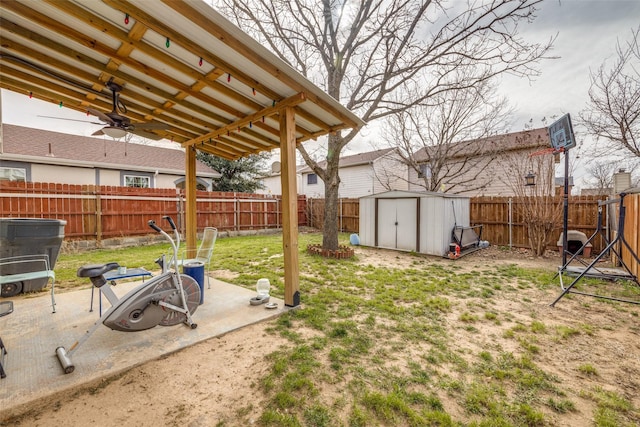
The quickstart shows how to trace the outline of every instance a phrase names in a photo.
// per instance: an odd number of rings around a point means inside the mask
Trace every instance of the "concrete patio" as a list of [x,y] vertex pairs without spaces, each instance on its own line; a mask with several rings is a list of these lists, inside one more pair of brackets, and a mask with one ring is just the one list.
[[[278,304],[277,309],[266,309],[264,305],[252,306],[248,301],[255,296],[255,292],[211,278],[211,289],[205,288],[204,302],[192,316],[199,327],[193,330],[183,324],[170,327],[158,326],[152,329],[135,333],[118,332],[102,326],[73,354],[75,372],[65,375],[55,354],[56,347],[63,346],[68,350],[99,318],[98,306],[95,300],[93,312],[89,312],[91,293],[90,288],[56,294],[57,312],[52,314],[49,292],[43,292],[34,296],[27,295],[14,298],[14,312],[0,319],[0,336],[6,345],[8,353],[5,363],[6,378],[0,380],[0,420],[17,410],[18,406],[128,370],[136,366],[214,337],[220,336],[248,325],[276,317],[287,310],[282,300],[271,297],[271,301]],[[118,296],[122,296],[141,282],[118,283],[114,290]],[[103,311],[109,307],[109,303],[104,300]]]

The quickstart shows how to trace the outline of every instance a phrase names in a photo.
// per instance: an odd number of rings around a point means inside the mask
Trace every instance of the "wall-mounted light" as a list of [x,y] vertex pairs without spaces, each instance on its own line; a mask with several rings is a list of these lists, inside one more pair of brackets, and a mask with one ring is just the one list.
[[535,179],[536,175],[534,174],[532,170],[530,170],[526,176],[525,174],[525,186],[535,186]]

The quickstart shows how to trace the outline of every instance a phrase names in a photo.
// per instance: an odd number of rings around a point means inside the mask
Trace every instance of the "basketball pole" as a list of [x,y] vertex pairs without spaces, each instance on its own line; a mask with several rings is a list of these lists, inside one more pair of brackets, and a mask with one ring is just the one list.
[[563,243],[562,254],[563,266],[566,265],[568,246],[568,215],[569,193],[569,149],[575,146],[575,139],[571,122],[570,114],[568,113],[562,117],[547,128],[552,147],[556,150],[564,153],[565,162],[564,181],[563,208]]
[[563,254],[562,258],[563,266],[566,265],[567,258],[568,244],[568,216],[569,182],[568,174],[569,170],[569,149],[564,148],[564,153],[565,166],[564,177],[564,183],[563,206],[564,209],[563,214]]

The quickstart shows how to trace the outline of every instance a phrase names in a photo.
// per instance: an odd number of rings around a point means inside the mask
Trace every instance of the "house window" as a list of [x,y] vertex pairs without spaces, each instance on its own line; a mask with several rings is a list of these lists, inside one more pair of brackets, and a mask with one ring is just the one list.
[[308,174],[307,177],[307,183],[308,185],[312,185],[317,184],[317,180],[318,180],[317,174]]
[[420,171],[418,175],[419,178],[425,178],[430,179],[432,175],[431,170],[431,168],[429,164],[421,164],[420,167]]
[[0,180],[16,181],[25,182],[26,180],[26,168],[6,167],[0,167]]
[[145,176],[141,176],[125,175],[124,178],[124,183],[125,187],[148,188],[150,188],[150,177]]

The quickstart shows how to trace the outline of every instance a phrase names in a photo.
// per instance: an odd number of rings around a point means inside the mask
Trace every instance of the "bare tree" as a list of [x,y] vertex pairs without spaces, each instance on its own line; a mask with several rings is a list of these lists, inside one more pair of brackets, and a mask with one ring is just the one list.
[[[635,162],[631,161],[625,162],[621,162],[614,160],[609,161],[605,160],[595,160],[588,163],[585,169],[588,174],[584,181],[587,186],[598,191],[598,194],[609,194],[613,187],[613,177],[616,172],[620,170],[625,170],[631,173],[633,178],[640,166],[640,162]],[[639,178],[631,179],[635,186]]]
[[[557,224],[561,220],[563,204],[561,198],[554,196],[555,171],[554,162],[551,154],[536,156],[529,156],[515,155],[507,156],[503,163],[507,173],[502,179],[511,189],[514,195],[515,208],[520,220],[526,226],[530,249],[538,256],[543,256],[546,246]],[[526,175],[534,176],[535,185],[526,185]]]
[[[536,8],[543,0],[511,0],[469,1],[462,10],[446,9],[442,0],[228,0],[218,0],[223,6],[222,11],[243,29],[269,47],[278,55],[307,77],[326,88],[327,93],[358,114],[365,121],[371,122],[424,103],[441,93],[473,86],[501,74],[510,73],[526,78],[537,75],[536,64],[548,52],[553,40],[543,43],[528,43],[518,34],[518,24],[534,20]],[[323,234],[323,249],[338,248],[338,216],[339,160],[342,150],[357,134],[357,129],[348,133],[338,132],[328,136],[325,168],[321,168],[301,145],[299,150],[308,165],[323,180],[325,187],[325,210]],[[467,70],[463,82],[451,77],[461,70]]]
[[596,155],[616,155],[640,157],[640,46],[638,41],[640,26],[632,32],[632,38],[624,45],[616,44],[616,58],[613,64],[609,69],[605,60],[597,71],[591,73],[591,86],[589,90],[589,99],[586,109],[580,113],[581,123],[589,133],[605,143],[598,145]]
[[[493,177],[485,171],[495,159],[497,147],[494,141],[485,138],[504,132],[507,125],[507,118],[511,112],[505,99],[494,97],[495,88],[488,80],[473,87],[436,94],[429,100],[430,104],[421,104],[386,118],[382,136],[390,145],[398,145],[400,154],[404,162],[414,173],[406,177],[411,183],[429,191],[440,191],[454,193],[469,191],[477,192],[488,185]],[[391,174],[398,173],[398,168],[384,172]],[[412,180],[416,175],[419,180]]]
[[597,190],[598,194],[608,194],[613,187],[613,174],[617,169],[616,162],[606,161],[596,161],[590,163],[585,167],[588,176],[585,180],[585,184],[591,188]]

